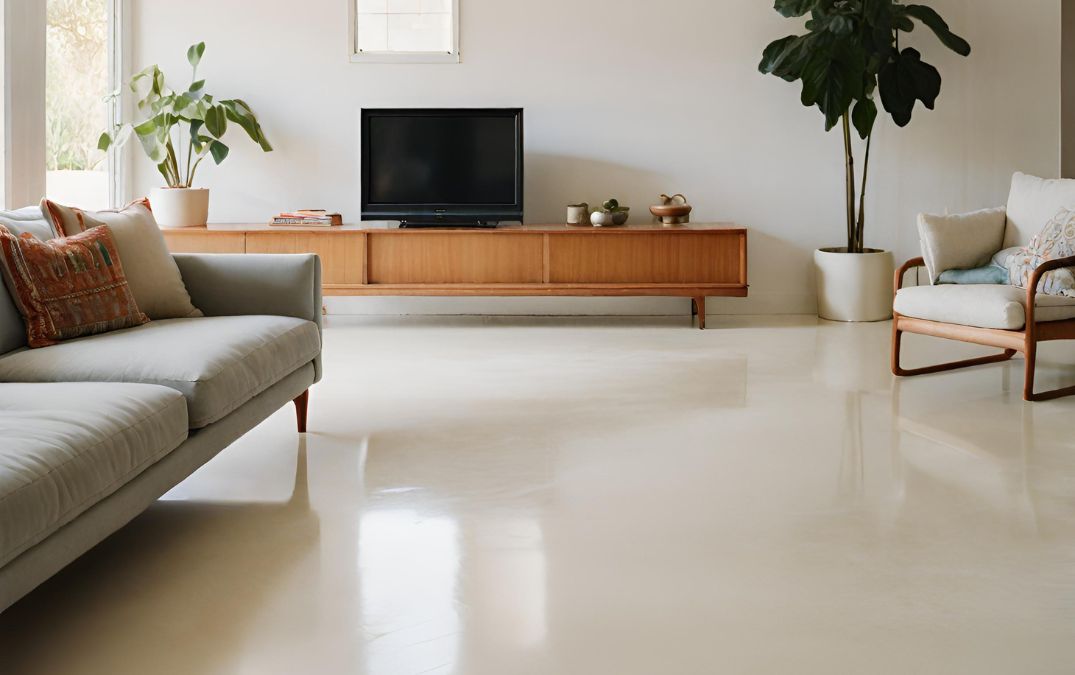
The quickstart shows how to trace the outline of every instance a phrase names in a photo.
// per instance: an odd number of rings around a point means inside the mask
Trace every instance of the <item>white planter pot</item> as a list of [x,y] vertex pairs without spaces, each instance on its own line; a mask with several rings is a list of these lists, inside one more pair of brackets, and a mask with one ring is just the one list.
[[815,252],[815,262],[819,315],[822,319],[847,322],[866,322],[886,320],[892,318],[892,293],[895,263],[891,252],[872,250],[859,254],[841,252],[837,249],[820,249]]
[[149,199],[152,211],[157,222],[161,227],[172,228],[205,226],[208,220],[209,190],[204,188],[156,188],[151,191]]

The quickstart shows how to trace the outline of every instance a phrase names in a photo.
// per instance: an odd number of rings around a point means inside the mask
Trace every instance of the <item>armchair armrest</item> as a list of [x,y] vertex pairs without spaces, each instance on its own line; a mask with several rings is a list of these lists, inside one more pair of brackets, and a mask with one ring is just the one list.
[[1034,270],[1027,288],[1026,317],[1026,322],[1028,327],[1035,322],[1035,316],[1037,289],[1044,275],[1051,271],[1062,268],[1071,267],[1075,267],[1075,256],[1070,256],[1044,262]]
[[902,289],[905,275],[911,269],[923,267],[926,265],[923,257],[916,257],[903,264],[896,272],[894,282],[894,294]]

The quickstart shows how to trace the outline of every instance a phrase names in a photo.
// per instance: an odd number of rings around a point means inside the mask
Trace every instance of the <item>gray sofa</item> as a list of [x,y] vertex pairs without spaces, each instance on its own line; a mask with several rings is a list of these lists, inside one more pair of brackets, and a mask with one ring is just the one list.
[[139,327],[69,341],[41,349],[27,350],[23,323],[5,288],[0,283],[0,612],[129,521],[238,438],[292,400],[296,403],[300,432],[304,431],[307,390],[321,378],[321,274],[319,258],[311,255],[175,255],[192,300],[206,317],[154,321]]

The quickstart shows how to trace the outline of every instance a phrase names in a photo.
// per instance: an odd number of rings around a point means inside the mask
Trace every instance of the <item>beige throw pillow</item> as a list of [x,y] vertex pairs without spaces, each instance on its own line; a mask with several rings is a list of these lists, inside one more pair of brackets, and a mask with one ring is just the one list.
[[163,237],[146,200],[135,202],[120,210],[89,212],[43,200],[40,208],[56,230],[64,236],[71,236],[98,226],[107,225],[111,228],[131,291],[139,308],[152,320],[203,316],[202,312],[194,307],[177,266],[168,250]]
[[941,272],[957,269],[973,269],[985,266],[1003,246],[1006,224],[1006,209],[1002,207],[957,215],[943,215],[919,214],[918,223],[922,252],[932,284],[936,284]]

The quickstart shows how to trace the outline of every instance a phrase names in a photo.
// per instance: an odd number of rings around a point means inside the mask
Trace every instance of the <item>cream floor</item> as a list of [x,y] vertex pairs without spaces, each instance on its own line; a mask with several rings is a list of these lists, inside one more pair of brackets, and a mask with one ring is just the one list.
[[[713,318],[709,332],[688,329],[686,319],[335,319],[326,332],[326,379],[312,391],[309,436],[297,437],[291,410],[279,412],[124,529],[0,617],[0,673],[132,674],[453,673],[463,675],[564,674],[1075,673],[1075,399],[1026,406],[1020,401],[1021,362],[894,383],[887,370],[888,324],[843,326],[801,318]],[[973,348],[910,337],[910,363],[973,353]],[[1054,365],[1043,372],[1042,387],[1075,378],[1075,368]],[[1075,364],[1075,354],[1050,347],[1044,357]]]

